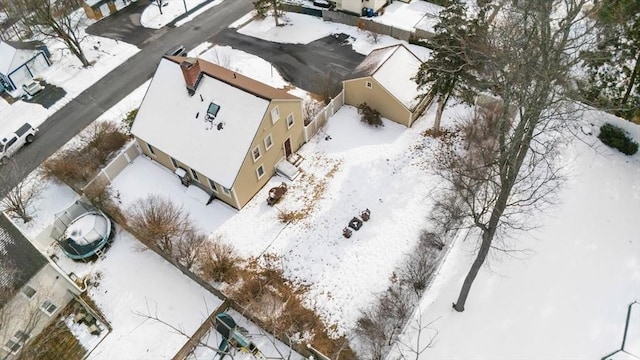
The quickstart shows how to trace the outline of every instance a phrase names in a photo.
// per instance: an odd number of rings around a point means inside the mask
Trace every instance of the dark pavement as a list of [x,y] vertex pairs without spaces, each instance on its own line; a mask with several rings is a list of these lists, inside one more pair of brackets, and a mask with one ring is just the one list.
[[233,29],[226,29],[209,39],[214,44],[226,45],[258,56],[272,63],[285,80],[302,89],[315,93],[321,93],[323,84],[322,77],[330,72],[336,73],[338,80],[343,80],[365,57],[355,52],[347,41],[348,36],[343,34],[328,36],[305,45],[297,44],[281,44],[263,40],[240,34]]
[[59,100],[63,98],[66,94],[66,91],[62,88],[52,84],[47,83],[43,80],[39,80],[40,84],[45,88],[41,92],[30,98],[24,98],[21,100],[25,102],[39,104],[48,109]]
[[141,48],[165,34],[171,29],[164,27],[160,29],[151,29],[143,27],[140,22],[142,12],[146,9],[150,2],[147,0],[138,0],[120,11],[89,26],[86,30],[88,34],[105,37],[125,42]]
[[[207,40],[213,35],[227,28],[231,23],[251,10],[253,6],[250,0],[233,0],[224,2],[180,27],[174,28],[147,42],[140,52],[115,69],[71,101],[50,117],[39,127],[40,131],[34,143],[25,147],[12,157],[17,163],[22,178],[32,171],[85,127],[131,92],[150,79],[163,53],[174,44],[184,44],[188,50]],[[7,170],[0,168],[0,172]],[[6,194],[0,194],[1,198]]]

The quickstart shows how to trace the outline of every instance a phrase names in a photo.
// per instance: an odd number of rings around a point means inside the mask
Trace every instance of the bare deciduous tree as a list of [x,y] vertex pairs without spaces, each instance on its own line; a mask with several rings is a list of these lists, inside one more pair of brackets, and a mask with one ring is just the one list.
[[[7,194],[0,202],[0,209],[5,212],[11,217],[15,219],[19,219],[26,223],[32,220],[32,216],[35,210],[33,207],[35,201],[39,198],[42,188],[40,183],[41,178],[38,172],[33,173],[21,180],[17,177],[23,172],[19,170],[18,165],[15,161],[11,160],[2,167],[4,168],[0,172],[0,193]],[[16,183],[14,182],[19,181],[15,187],[10,188],[10,184]]]
[[454,206],[452,213],[463,215],[480,234],[481,241],[476,259],[465,279],[460,294],[454,305],[455,310],[463,311],[471,286],[491,249],[509,250],[493,240],[497,238],[504,241],[505,229],[527,229],[530,215],[553,200],[552,195],[560,183],[557,166],[554,162],[559,137],[558,132],[575,112],[565,100],[565,88],[570,70],[577,60],[577,49],[584,40],[583,35],[588,29],[584,26],[574,26],[582,20],[582,9],[587,0],[565,0],[561,1],[532,2],[520,1],[504,5],[502,13],[487,30],[484,55],[487,60],[482,69],[481,78],[501,101],[500,106],[480,111],[460,129],[464,150],[451,146],[440,157],[440,163],[444,165],[441,173],[450,184],[454,200],[445,202]]
[[193,226],[187,215],[183,210],[168,199],[157,195],[150,195],[145,198],[139,200],[129,207],[128,211],[129,219],[128,224],[133,229],[139,240],[148,246],[156,249],[164,253],[169,256],[174,257],[174,245],[191,233]]
[[[401,340],[396,343],[397,350],[399,354],[399,359],[404,360],[408,360],[412,359],[419,360],[424,352],[433,345],[438,334],[438,330],[431,327],[437,319],[425,324],[423,322],[422,313],[418,310],[408,330],[405,334],[412,337],[405,340]],[[423,334],[428,331],[429,333],[426,343],[423,340]]]
[[23,25],[29,28],[30,31],[36,34],[63,42],[68,50],[80,61],[83,67],[88,67],[90,64],[86,57],[81,45],[84,36],[80,28],[85,18],[84,13],[78,10],[80,7],[79,2],[75,0],[11,0],[7,7],[10,17],[20,18]]

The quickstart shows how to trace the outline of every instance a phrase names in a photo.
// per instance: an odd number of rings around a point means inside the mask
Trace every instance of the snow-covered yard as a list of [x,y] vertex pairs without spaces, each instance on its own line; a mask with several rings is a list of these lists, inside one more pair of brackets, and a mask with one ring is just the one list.
[[[580,135],[580,139],[574,139],[563,155],[568,180],[560,194],[560,204],[545,214],[539,214],[544,220],[543,226],[529,233],[516,235],[516,245],[534,252],[523,260],[504,256],[491,259],[490,265],[482,269],[475,282],[463,313],[456,313],[451,306],[457,296],[464,278],[473,260],[474,239],[463,241],[458,239],[433,285],[426,293],[415,319],[410,324],[404,342],[415,346],[419,326],[434,322],[421,332],[421,344],[425,344],[438,332],[432,348],[424,352],[422,358],[477,359],[575,359],[600,358],[620,348],[629,304],[640,299],[640,154],[626,156],[604,145],[595,136]],[[640,140],[640,127],[599,111],[588,111],[582,117],[581,125],[592,128],[595,135],[604,120],[626,128],[636,141]],[[635,358],[640,357],[640,347],[631,344]]]
[[[141,25],[148,28],[159,29],[170,23],[175,19],[189,12],[187,17],[179,21],[176,25],[180,25],[190,20],[201,13],[222,3],[225,0],[216,0],[210,1],[205,5],[199,8],[195,11],[192,10],[202,4],[207,0],[155,0],[150,2],[142,14],[140,20]],[[162,2],[162,11],[157,5]]]

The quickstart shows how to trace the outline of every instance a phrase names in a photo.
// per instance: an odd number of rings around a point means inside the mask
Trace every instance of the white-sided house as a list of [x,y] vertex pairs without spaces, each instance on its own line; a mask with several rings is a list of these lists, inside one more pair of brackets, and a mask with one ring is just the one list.
[[51,65],[48,51],[42,42],[17,42],[0,40],[0,92],[3,90],[12,91],[20,88],[25,83],[33,79],[37,74]]
[[428,104],[426,98],[421,98],[416,84],[413,79],[417,74],[422,62],[417,56],[402,44],[398,44],[373,50],[356,68],[351,76],[343,82],[343,86],[345,97],[345,103],[353,106],[357,106],[365,102],[370,106],[378,111],[384,117],[408,127],[420,116]]
[[217,65],[199,59],[179,57],[165,57],[160,62],[138,112],[131,131],[145,154],[166,167],[180,177],[184,185],[199,187],[215,197],[239,210],[262,188],[276,171],[295,176],[296,167],[288,161],[295,163],[292,156],[304,141],[302,106],[302,100],[281,89],[277,89]]
[[36,249],[4,216],[0,213],[0,359],[10,360],[18,356],[27,343],[41,333],[43,329],[53,321],[64,307],[76,296],[81,293],[81,289],[53,263]]

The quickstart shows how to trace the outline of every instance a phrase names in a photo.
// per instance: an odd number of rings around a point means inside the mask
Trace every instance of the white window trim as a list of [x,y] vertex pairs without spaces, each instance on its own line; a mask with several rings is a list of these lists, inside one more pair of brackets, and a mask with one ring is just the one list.
[[172,157],[170,157],[170,160],[172,164],[174,167],[175,168],[177,169],[179,167],[177,161],[178,160],[176,160]]
[[[251,152],[252,157],[254,162],[255,162],[261,158],[262,154],[262,153],[260,149],[259,145],[258,145],[252,149]],[[258,156],[256,157],[254,153],[257,148],[258,152]]]
[[[263,164],[260,164],[256,169],[256,174],[259,181],[266,173]],[[259,174],[259,169],[262,169],[262,175]]]
[[[36,289],[29,285],[25,285],[21,290],[21,293],[25,298],[29,299],[33,299],[38,292]],[[30,297],[23,291],[27,288],[29,288],[33,290],[34,292],[34,294]]]
[[222,187],[222,191],[225,195],[230,196],[231,196],[231,189],[227,189],[226,187],[222,186],[220,187]]
[[369,89],[372,89],[372,82],[367,80],[366,82],[365,80],[365,87]]
[[197,173],[194,169],[190,168],[191,176],[195,181],[200,182],[199,177],[197,174]]
[[[5,342],[2,348],[13,355],[16,355],[22,349],[23,345],[21,342],[16,339],[12,337]],[[15,351],[10,348],[7,344],[10,341],[18,345],[18,347]]]
[[151,156],[157,157],[157,155],[155,153],[154,147],[148,143],[145,143],[149,151]]
[[214,181],[210,179],[209,180],[208,178],[209,186],[213,192],[217,194],[218,192],[217,187]]
[[[287,128],[290,129],[294,126],[295,122],[295,117],[294,119],[293,113],[290,113],[287,117],[286,121],[287,123]],[[291,118],[291,124],[289,124],[289,118]]]
[[272,122],[274,124],[278,121],[280,117],[279,108],[280,107],[276,106],[270,111]]
[[[273,145],[273,140],[272,135],[270,132],[264,139],[264,143],[266,151],[268,151]],[[271,145],[268,146],[267,143],[267,139],[270,139]]]
[[[58,305],[56,304],[52,301],[48,299],[44,300],[40,306],[40,310],[49,316],[52,316],[58,309]],[[55,306],[55,308],[53,311],[49,312],[49,310],[45,308],[44,307],[44,306],[46,302],[47,302],[51,303],[49,304]]]

